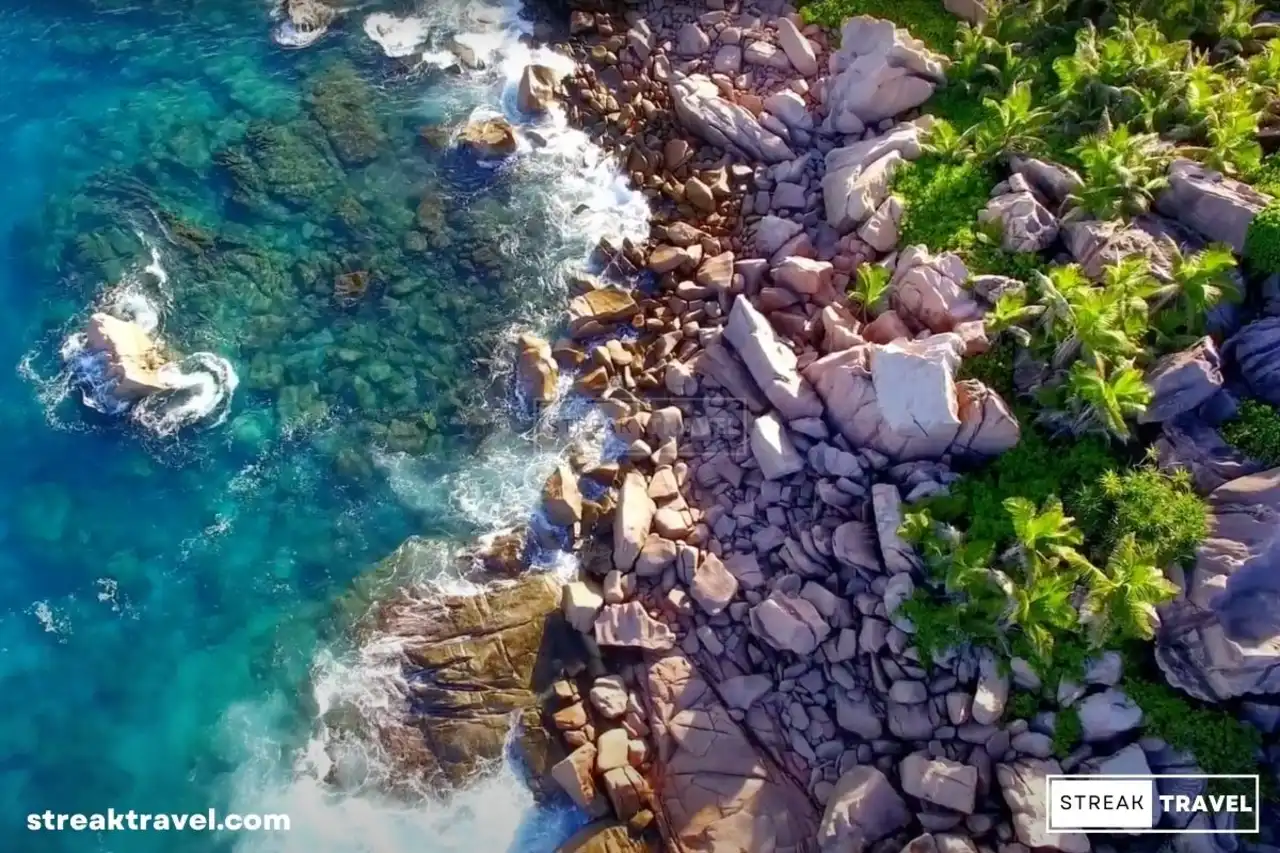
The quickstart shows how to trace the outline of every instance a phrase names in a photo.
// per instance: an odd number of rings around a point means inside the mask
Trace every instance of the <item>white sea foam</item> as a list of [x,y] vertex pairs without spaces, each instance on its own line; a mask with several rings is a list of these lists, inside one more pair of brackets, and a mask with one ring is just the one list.
[[397,58],[411,56],[427,42],[430,32],[428,22],[424,19],[411,16],[402,18],[386,13],[376,13],[368,16],[364,21],[363,28],[366,35],[380,46],[388,57]]

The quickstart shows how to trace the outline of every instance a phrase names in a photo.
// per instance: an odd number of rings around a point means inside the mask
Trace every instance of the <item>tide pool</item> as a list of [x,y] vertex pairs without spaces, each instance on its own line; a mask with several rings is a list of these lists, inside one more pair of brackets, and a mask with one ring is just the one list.
[[[376,851],[549,850],[578,820],[565,810],[537,808],[510,768],[453,798],[394,804],[357,785],[341,797],[322,784],[325,704],[364,693],[389,702],[364,650],[347,648],[333,604],[357,577],[411,534],[434,536],[451,547],[528,515],[563,442],[535,440],[508,386],[510,344],[518,330],[548,330],[567,297],[563,274],[603,236],[643,236],[647,211],[606,162],[555,116],[543,122],[544,145],[497,167],[478,166],[449,146],[449,131],[474,111],[512,111],[513,79],[531,58],[512,8],[458,2],[368,5],[352,12],[336,31],[304,51],[284,51],[270,42],[270,6],[262,0],[12,3],[0,7],[0,155],[5,165],[0,225],[0,422],[7,444],[0,489],[0,849],[19,851]],[[170,435],[88,409],[67,381],[61,354],[66,339],[123,289],[151,300],[165,341],[180,354],[203,352],[225,359],[239,381],[220,415]],[[293,817],[289,836],[203,833],[29,833],[24,818],[34,812],[94,813],[110,808],[153,812],[284,811]],[[489,68],[462,72],[444,67],[451,33],[479,47]],[[393,42],[371,40],[363,22],[375,13],[414,18]]]

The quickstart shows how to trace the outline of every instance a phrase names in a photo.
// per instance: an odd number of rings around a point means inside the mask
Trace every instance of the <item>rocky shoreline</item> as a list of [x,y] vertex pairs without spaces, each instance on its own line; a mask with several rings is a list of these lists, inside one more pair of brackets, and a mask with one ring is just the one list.
[[[573,1],[565,12],[577,76],[563,81],[534,65],[520,85],[520,108],[534,113],[560,100],[571,121],[616,155],[656,209],[648,245],[600,246],[601,277],[579,276],[563,340],[520,339],[517,373],[525,399],[550,404],[561,373],[574,373],[574,391],[596,399],[627,446],[620,461],[582,467],[566,461],[547,482],[542,510],[553,526],[570,531],[583,570],[550,601],[542,576],[501,581],[481,596],[399,602],[452,627],[413,654],[416,726],[458,767],[500,753],[511,713],[524,716],[523,755],[542,782],[553,781],[592,817],[610,817],[563,850],[765,851],[960,853],[1117,850],[1114,837],[1046,832],[1045,776],[1053,773],[1194,773],[1195,758],[1142,731],[1144,712],[1123,690],[1125,659],[1111,650],[1093,657],[1080,680],[1047,685],[1027,663],[964,647],[928,660],[902,607],[926,579],[922,556],[899,533],[910,506],[946,491],[965,469],[1014,448],[1025,429],[998,390],[958,374],[964,361],[990,349],[986,319],[1016,280],[971,273],[957,254],[898,244],[903,204],[890,190],[894,171],[921,155],[932,119],[919,112],[945,80],[947,59],[892,23],[867,17],[848,19],[838,40],[780,4],[711,0],[702,12],[663,0],[642,0],[617,8]],[[1277,513],[1276,474],[1191,430],[1185,417],[1224,389],[1213,339],[1168,358],[1147,374],[1162,466],[1189,470],[1209,500],[1211,536],[1200,559],[1221,567],[1216,581],[1198,568],[1163,614],[1157,658],[1172,684],[1213,702],[1263,695],[1251,713],[1266,716],[1277,653],[1272,636],[1248,640],[1209,593],[1254,555],[1268,554],[1274,533],[1244,521]],[[1132,253],[1161,265],[1161,245],[1151,231],[1059,216],[1079,176],[1047,161],[1015,156],[985,211],[1010,252],[1038,252],[1062,242],[1088,275]],[[1159,208],[1169,229],[1243,250],[1249,222],[1271,199],[1190,161],[1175,160]],[[1012,690],[1046,691],[1080,724],[1069,754],[1055,750],[1055,712],[1011,713]],[[492,541],[481,555],[488,569],[520,573],[523,533]],[[1178,836],[1177,851],[1235,851],[1241,843],[1231,836]],[[497,646],[514,667],[493,684],[483,662]],[[538,705],[559,742],[548,744],[527,710]],[[868,303],[854,296],[878,275],[884,295]],[[1251,325],[1238,346],[1264,348]]]

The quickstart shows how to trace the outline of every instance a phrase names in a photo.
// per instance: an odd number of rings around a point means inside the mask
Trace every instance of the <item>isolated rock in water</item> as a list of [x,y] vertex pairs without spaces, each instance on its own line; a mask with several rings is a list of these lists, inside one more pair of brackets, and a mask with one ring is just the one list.
[[1280,572],[1275,564],[1280,553],[1280,467],[1227,482],[1208,496],[1209,531],[1198,552],[1195,567],[1186,573],[1185,595],[1160,608],[1161,626],[1157,636],[1156,659],[1170,684],[1204,701],[1219,702],[1242,696],[1280,693]]
[[867,126],[899,114],[922,104],[932,95],[936,86],[945,83],[945,58],[928,50],[924,43],[905,30],[896,28],[891,22],[860,15],[846,21],[841,32],[840,47],[830,58],[831,78],[827,85],[828,129],[845,134],[860,133]]
[[1019,842],[1034,850],[1058,850],[1064,853],[1089,853],[1092,847],[1085,833],[1048,833],[1048,821],[1047,775],[1062,775],[1062,769],[1056,760],[1024,758],[1008,764],[999,764],[996,768],[996,776],[1005,801],[1011,811],[1014,830]]
[[294,48],[302,48],[311,45],[322,37],[337,17],[337,10],[319,0],[283,0],[278,9],[286,18],[273,32],[273,39],[282,46]]
[[828,800],[817,838],[822,853],[862,853],[874,843],[893,834],[908,825],[913,817],[905,802],[882,772],[874,766],[857,766],[842,774]]
[[547,112],[556,102],[557,73],[549,67],[534,64],[525,67],[518,84],[517,97],[517,106],[523,112],[535,115]]
[[1235,335],[1224,346],[1224,353],[1236,363],[1241,377],[1253,395],[1273,405],[1280,405],[1280,317],[1268,317],[1250,324]]
[[1270,203],[1271,197],[1257,191],[1247,184],[1227,177],[1190,160],[1180,158],[1174,160],[1169,166],[1169,185],[1156,199],[1156,210],[1184,224],[1211,242],[1227,243],[1238,255],[1243,253],[1248,229],[1255,215]]
[[1193,410],[1220,390],[1223,384],[1220,357],[1212,339],[1207,336],[1186,350],[1166,355],[1150,368],[1144,381],[1154,394],[1146,409],[1138,418],[1139,423],[1161,423]]
[[765,129],[747,109],[722,98],[715,83],[703,75],[685,76],[673,73],[670,85],[670,92],[677,117],[686,128],[711,144],[745,153],[750,159],[771,163],[794,160],[796,156],[782,138]]
[[419,784],[465,786],[480,768],[502,758],[514,715],[522,722],[518,746],[540,778],[559,756],[541,723],[538,694],[549,686],[556,672],[551,658],[561,656],[555,649],[577,649],[574,633],[559,615],[561,593],[558,580],[541,573],[489,587],[477,595],[440,596],[435,593],[405,594],[375,609],[371,617],[373,633],[402,638],[406,675],[415,688],[404,726],[392,725],[379,717],[379,733],[398,770]]
[[165,390],[169,387],[159,374],[160,369],[167,363],[156,343],[144,328],[133,321],[123,320],[105,313],[94,313],[90,319],[85,333],[88,349],[105,354],[108,374],[114,383],[113,394],[123,400],[136,400],[154,393]]
[[890,305],[902,319],[918,328],[924,328],[936,333],[950,332],[960,323],[982,319],[982,309],[963,287],[969,276],[966,266],[958,256],[949,251],[933,257],[924,246],[914,246],[902,251],[890,283]]
[[496,117],[469,122],[459,133],[457,139],[459,145],[481,160],[501,159],[515,153],[518,147],[514,129],[505,118]]
[[677,652],[647,662],[642,679],[657,758],[651,776],[659,807],[655,809],[671,853],[741,853],[745,851],[775,851],[779,853],[805,853],[812,850],[819,819],[812,801],[787,773],[773,762],[729,715],[728,710],[685,654]]
[[553,357],[550,345],[542,339],[530,334],[523,334],[519,336],[516,370],[517,385],[522,396],[539,406],[544,406],[554,401],[559,374],[558,366]]
[[735,299],[724,333],[726,338],[743,361],[756,384],[786,420],[822,416],[823,404],[812,388],[798,373],[796,355],[777,337],[769,321],[740,293]]
[[803,598],[775,591],[764,601],[749,611],[750,626],[752,633],[776,649],[803,656],[811,654],[830,633],[830,628],[812,603]]
[[990,200],[978,218],[981,223],[997,221],[1001,223],[1003,233],[1002,249],[1012,252],[1037,252],[1046,249],[1057,240],[1059,233],[1059,223],[1052,213],[1042,205],[1030,191],[1007,192]]

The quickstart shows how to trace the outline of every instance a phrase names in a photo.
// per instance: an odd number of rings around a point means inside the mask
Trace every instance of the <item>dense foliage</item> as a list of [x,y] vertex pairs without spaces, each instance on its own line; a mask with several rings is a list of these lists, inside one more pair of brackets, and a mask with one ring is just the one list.
[[903,164],[894,176],[893,191],[904,200],[904,214],[899,228],[901,246],[925,245],[933,252],[964,249],[974,245],[977,215],[986,205],[990,192],[996,181],[989,169],[972,162],[953,162],[938,154],[928,154],[913,162]]
[[1103,550],[1109,551],[1131,536],[1153,548],[1155,561],[1161,566],[1176,562],[1187,563],[1194,557],[1195,549],[1207,532],[1207,522],[1203,500],[1194,491],[1189,475],[1184,471],[1169,475],[1147,466],[1118,473],[1114,470],[1105,472],[1094,482],[1086,485],[1077,498],[1082,524]]
[[[1122,685],[1123,692],[1143,710],[1143,728],[1148,735],[1159,737],[1174,748],[1193,754],[1202,771],[1209,774],[1249,774],[1257,772],[1261,740],[1258,730],[1246,723],[1236,719],[1226,711],[1194,704],[1178,692],[1164,684],[1137,678],[1127,678]],[[1264,793],[1271,794],[1274,784],[1264,784]]]
[[1251,223],[1247,236],[1245,253],[1251,266],[1257,271],[1263,273],[1280,273],[1280,202],[1274,202],[1256,215]]
[[1236,417],[1222,426],[1221,432],[1225,440],[1249,456],[1270,467],[1280,465],[1280,414],[1271,405],[1255,400],[1247,399],[1241,402]]

